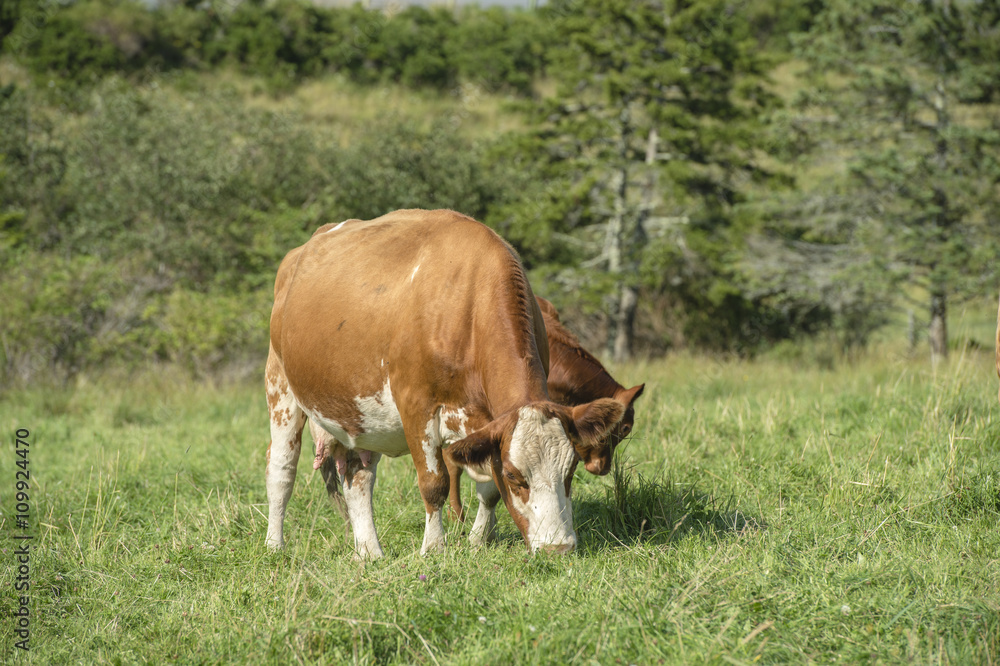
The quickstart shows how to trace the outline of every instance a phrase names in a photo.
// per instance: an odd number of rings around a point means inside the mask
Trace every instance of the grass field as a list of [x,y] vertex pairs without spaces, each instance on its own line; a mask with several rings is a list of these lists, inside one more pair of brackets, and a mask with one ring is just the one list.
[[[2,546],[0,636],[3,658],[23,663],[245,663],[598,664],[831,662],[993,664],[1000,662],[1000,416],[991,351],[960,352],[938,369],[882,348],[831,370],[793,360],[726,361],[680,356],[613,369],[624,384],[648,383],[637,412],[637,430],[614,477],[596,478],[578,470],[573,492],[579,550],[569,557],[529,556],[505,510],[500,509],[500,545],[472,552],[458,524],[450,523],[448,553],[419,557],[424,518],[410,458],[383,461],[376,490],[376,519],[387,558],[366,566],[351,561],[351,540],[305,454],[286,523],[287,551],[273,555],[265,550],[264,454],[268,437],[264,393],[257,385],[206,386],[160,372],[127,382],[81,383],[71,390],[33,390],[0,398]],[[12,614],[17,610],[14,511],[15,431],[30,429],[31,525],[30,653],[16,650]]]

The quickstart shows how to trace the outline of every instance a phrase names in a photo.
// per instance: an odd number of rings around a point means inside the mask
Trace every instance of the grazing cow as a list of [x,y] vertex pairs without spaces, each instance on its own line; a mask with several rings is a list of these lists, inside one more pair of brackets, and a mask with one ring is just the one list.
[[[562,325],[555,307],[547,299],[535,296],[545,324],[550,359],[547,386],[550,398],[557,403],[571,407],[602,398],[613,398],[625,407],[623,418],[602,440],[595,440],[588,450],[577,449],[588,472],[598,475],[605,475],[610,471],[615,447],[630,434],[634,424],[634,402],[644,391],[644,384],[627,389],[617,382],[597,359],[583,348],[576,337]],[[462,506],[460,489],[461,465],[451,464],[446,454],[451,479],[449,501],[454,516],[464,521],[465,515]],[[495,517],[491,515],[492,507],[484,505],[480,496],[480,510],[475,526],[471,532],[478,541],[485,525],[490,529],[495,523]]]
[[325,227],[283,259],[276,280],[266,377],[271,436],[265,473],[269,507],[267,545],[282,548],[285,510],[293,487],[306,417],[336,440],[334,456],[319,461],[329,486],[340,484],[359,559],[383,556],[374,525],[371,497],[380,456],[412,455],[426,515],[422,553],[445,547],[441,513],[450,485],[442,450],[447,447],[452,460],[477,471],[502,498],[530,550],[571,551],[576,543],[569,494],[577,456],[607,436],[623,417],[624,406],[608,398],[569,408],[549,401],[540,340],[545,339],[541,316],[516,253],[488,227],[452,211],[401,210],[369,221],[355,220]]

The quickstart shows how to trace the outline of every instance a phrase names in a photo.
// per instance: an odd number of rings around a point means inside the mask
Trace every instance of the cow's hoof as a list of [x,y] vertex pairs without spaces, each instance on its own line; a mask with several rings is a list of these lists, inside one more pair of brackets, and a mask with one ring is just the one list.
[[370,547],[365,546],[357,548],[353,556],[353,561],[361,563],[373,561],[383,558],[384,554],[380,546]]

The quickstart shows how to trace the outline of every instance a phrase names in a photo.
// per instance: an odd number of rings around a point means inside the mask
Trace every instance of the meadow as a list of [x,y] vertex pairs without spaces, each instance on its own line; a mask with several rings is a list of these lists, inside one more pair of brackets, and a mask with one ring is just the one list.
[[[638,405],[636,434],[618,454],[616,472],[600,479],[578,470],[573,489],[579,548],[572,556],[529,556],[505,509],[500,509],[500,543],[480,551],[470,550],[461,525],[449,520],[447,553],[419,556],[424,520],[411,459],[383,460],[376,489],[376,519],[387,558],[364,566],[351,560],[351,538],[304,454],[286,525],[287,550],[272,554],[265,549],[264,456],[268,438],[264,391],[252,383],[197,383],[171,370],[77,382],[74,386],[9,392],[0,400],[0,426],[5,438],[0,499],[3,515],[0,644],[5,658],[21,663],[529,664],[786,663],[998,663],[1000,650],[1000,423],[991,353],[971,347],[933,370],[926,359],[883,344],[829,366],[806,354],[777,353],[754,361],[682,355],[611,368],[621,382],[648,384]],[[29,652],[14,649],[14,534],[32,533]],[[30,429],[31,527],[19,531],[13,523],[16,429]]]

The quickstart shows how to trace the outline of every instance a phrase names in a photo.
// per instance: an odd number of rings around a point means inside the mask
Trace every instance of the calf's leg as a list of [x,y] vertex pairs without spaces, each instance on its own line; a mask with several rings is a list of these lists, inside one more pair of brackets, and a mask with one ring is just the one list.
[[452,517],[460,522],[465,522],[466,515],[461,498],[461,478],[463,469],[461,465],[453,461],[445,449],[443,457],[449,476],[449,503]]
[[493,481],[476,481],[476,490],[479,501],[479,505],[477,515],[469,536],[470,543],[474,546],[480,546],[495,542],[497,538],[495,508],[501,497],[499,490]]

